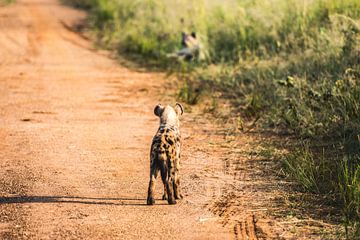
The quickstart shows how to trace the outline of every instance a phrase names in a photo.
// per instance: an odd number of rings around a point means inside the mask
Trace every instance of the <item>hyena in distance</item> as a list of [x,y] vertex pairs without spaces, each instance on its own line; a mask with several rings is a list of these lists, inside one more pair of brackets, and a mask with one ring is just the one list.
[[175,107],[158,105],[154,108],[154,114],[160,118],[160,126],[152,141],[150,152],[150,179],[148,191],[147,204],[152,206],[155,202],[154,195],[155,185],[155,181],[159,172],[160,172],[164,188],[163,200],[167,199],[169,204],[176,204],[176,199],[181,199],[179,174],[180,160],[180,141],[179,120],[179,116],[183,114],[183,109],[182,104],[176,103]]

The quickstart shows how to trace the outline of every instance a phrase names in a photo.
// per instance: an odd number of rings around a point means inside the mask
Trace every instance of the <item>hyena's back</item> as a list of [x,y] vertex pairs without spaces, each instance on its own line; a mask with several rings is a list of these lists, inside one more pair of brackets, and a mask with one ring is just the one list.
[[151,166],[154,164],[160,167],[164,165],[168,168],[174,167],[178,164],[177,160],[180,155],[180,135],[175,127],[169,127],[163,126],[158,129],[156,134],[153,139],[151,149],[150,156],[151,162]]

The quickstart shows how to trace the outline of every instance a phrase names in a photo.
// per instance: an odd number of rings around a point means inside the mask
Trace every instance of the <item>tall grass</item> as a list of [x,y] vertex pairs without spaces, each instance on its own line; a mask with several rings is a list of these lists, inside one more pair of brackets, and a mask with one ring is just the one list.
[[191,104],[197,104],[205,96],[204,91],[221,93],[221,96],[233,104],[234,112],[246,119],[260,119],[266,129],[280,129],[298,137],[298,147],[284,161],[284,168],[288,175],[299,182],[304,191],[335,195],[343,211],[346,233],[349,238],[359,233],[360,213],[359,169],[360,161],[360,6],[359,0],[287,0],[235,0],[217,1],[203,0],[197,1],[141,0],[76,0],[76,4],[90,9],[90,21],[98,37],[100,43],[119,52],[138,56],[144,61],[152,61],[163,66],[170,66],[166,54],[180,49],[180,32],[185,31],[196,31],[202,43],[202,60],[189,63],[180,63],[171,70],[179,72],[178,76],[183,85],[179,91],[179,97]]
[[357,159],[349,158],[344,158],[340,165],[339,178],[339,183],[338,185],[341,197],[344,205],[343,208],[344,223],[345,227],[346,235],[351,238],[356,238],[360,236],[360,173],[360,165],[353,162],[359,163],[360,157],[357,155]]

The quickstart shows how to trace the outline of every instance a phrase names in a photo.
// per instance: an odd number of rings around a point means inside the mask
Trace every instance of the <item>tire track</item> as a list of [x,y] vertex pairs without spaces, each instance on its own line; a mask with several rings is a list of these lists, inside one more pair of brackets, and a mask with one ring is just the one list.
[[238,240],[258,240],[257,236],[256,235],[256,228],[255,217],[253,214],[252,216],[248,216],[245,221],[239,221],[234,225],[234,229],[235,239]]

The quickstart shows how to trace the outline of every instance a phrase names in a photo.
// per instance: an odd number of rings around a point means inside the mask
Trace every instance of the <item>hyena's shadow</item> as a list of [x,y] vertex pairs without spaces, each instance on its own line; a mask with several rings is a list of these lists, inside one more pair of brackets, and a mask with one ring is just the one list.
[[[58,203],[77,204],[100,205],[128,206],[146,206],[146,199],[139,198],[119,197],[115,198],[97,197],[68,196],[32,196],[26,195],[24,196],[0,197],[0,204],[10,204],[33,203]],[[164,203],[165,204],[157,204],[160,205],[168,205]]]

